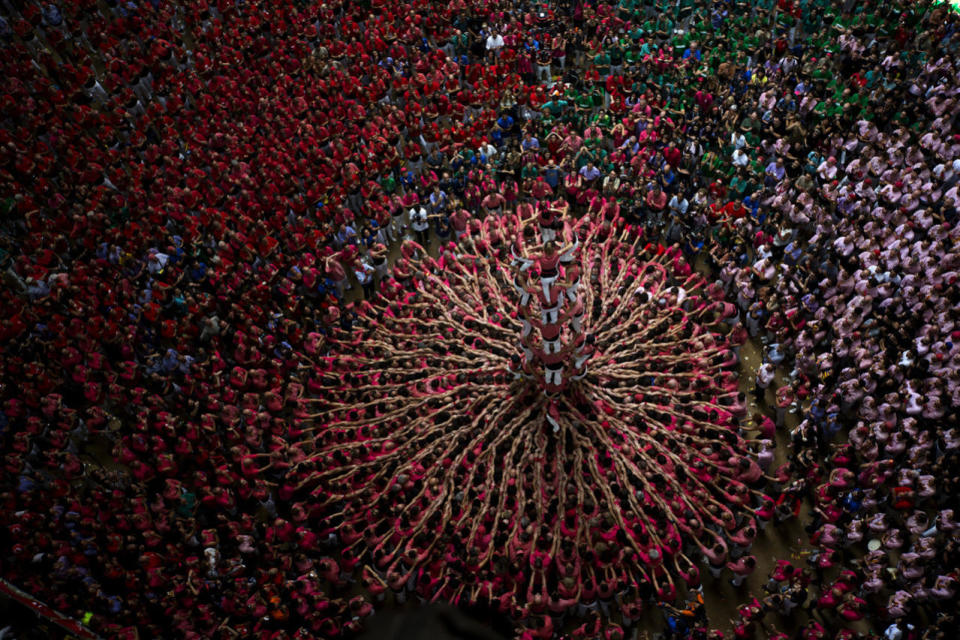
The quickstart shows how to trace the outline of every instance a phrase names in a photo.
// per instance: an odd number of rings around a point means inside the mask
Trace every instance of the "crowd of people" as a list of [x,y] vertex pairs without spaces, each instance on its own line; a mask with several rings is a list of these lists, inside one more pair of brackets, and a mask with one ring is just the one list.
[[[619,479],[633,477],[645,493],[691,503],[690,515],[662,505],[615,521],[556,524],[604,538],[605,545],[574,550],[608,572],[593,581],[556,538],[539,550],[544,513],[512,514],[529,529],[530,564],[478,576],[458,592],[500,608],[526,636],[625,637],[659,602],[674,636],[721,637],[720,621],[705,621],[696,586],[727,577],[740,586],[754,569],[749,546],[764,524],[800,518],[808,536],[803,566],[778,563],[765,591],[748,597],[724,637],[950,638],[956,600],[960,351],[957,202],[960,179],[958,16],[947,6],[927,2],[627,0],[538,3],[516,0],[268,2],[220,0],[216,3],[1,0],[3,59],[0,249],[0,437],[4,453],[0,546],[2,576],[108,637],[336,637],[354,634],[376,607],[452,595],[442,577],[460,558],[353,553],[381,532],[331,502],[331,469],[356,482],[365,467],[346,444],[380,439],[407,409],[456,409],[514,384],[511,354],[522,354],[519,325],[477,292],[470,309],[448,316],[423,301],[442,292],[442,272],[498,283],[495,245],[509,265],[508,220],[529,221],[541,241],[562,221],[612,250],[578,266],[612,296],[609,311],[674,321],[668,353],[646,354],[666,369],[718,341],[709,362],[712,415],[697,414],[693,434],[665,415],[682,412],[694,372],[633,369],[628,362],[590,366],[593,394],[612,405],[619,389],[650,387],[627,406],[663,425],[681,453],[695,452],[738,484],[707,484],[711,472],[641,437],[640,451],[682,481],[633,474],[596,445],[647,429],[642,419],[619,428],[579,398],[554,403],[560,437],[599,454],[575,464],[609,492],[597,499],[573,498],[568,514],[595,514],[637,497]],[[417,388],[413,355],[395,372],[348,350],[363,340],[424,350],[407,318],[430,319],[463,337],[435,365],[452,370],[490,357],[490,372],[468,372],[473,395],[456,378]],[[369,394],[373,374],[407,393],[336,418],[350,433],[329,428],[330,389]],[[763,345],[763,362],[750,382],[760,409],[751,416],[732,376],[738,346],[748,339]],[[426,496],[439,488],[383,475],[367,491]],[[663,266],[663,289],[620,293],[628,273],[642,286],[647,263]],[[645,346],[644,341],[585,321],[598,344]],[[518,422],[515,449],[556,437]],[[495,527],[511,494],[480,496]],[[539,587],[510,600],[518,571]],[[605,308],[596,309],[585,279],[582,304],[598,324]],[[704,443],[714,437],[737,452],[732,463]],[[458,429],[473,420],[466,411],[439,420]],[[555,479],[567,469],[537,469],[530,477]],[[787,444],[786,464],[774,466],[777,440]],[[414,516],[400,505],[381,524]],[[487,463],[490,486],[508,479]],[[654,570],[613,575],[633,562]],[[703,308],[703,327],[682,315]]]
[[[732,330],[733,305],[723,301],[722,287],[695,273],[677,248],[647,241],[643,229],[626,223],[611,199],[593,216],[555,220],[565,245],[559,249],[531,203],[520,204],[517,212],[477,219],[460,241],[443,246],[436,260],[411,239],[401,243],[401,253],[419,263],[406,285],[388,279],[380,295],[357,306],[356,336],[328,362],[326,391],[311,402],[323,435],[308,460],[317,464],[304,482],[328,534],[348,545],[350,557],[373,560],[363,571],[363,583],[392,591],[394,602],[438,600],[499,611],[531,637],[550,637],[571,625],[577,637],[595,637],[602,618],[604,634],[622,638],[637,628],[649,603],[670,603],[700,584],[700,557],[710,557],[717,576],[729,569],[738,585],[757,568],[750,549],[758,531],[775,513],[756,450],[736,422],[746,415],[746,399],[732,370],[746,332]],[[537,203],[543,213],[561,210],[563,201]]]

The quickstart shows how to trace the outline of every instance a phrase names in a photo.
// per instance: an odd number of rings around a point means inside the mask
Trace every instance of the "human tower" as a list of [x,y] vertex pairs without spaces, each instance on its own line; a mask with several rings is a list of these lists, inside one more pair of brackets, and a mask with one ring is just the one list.
[[[594,352],[593,338],[584,332],[585,309],[580,291],[580,245],[578,237],[564,217],[567,206],[544,201],[539,223],[539,233],[531,222],[517,238],[511,254],[514,271],[514,287],[518,295],[518,312],[522,325],[520,337],[522,357],[518,354],[511,359],[511,369],[515,376],[541,381],[544,394],[551,398],[566,389],[571,382],[585,378],[587,363]],[[555,418],[556,403],[550,402],[547,418],[555,429],[559,428]],[[530,240],[537,241],[539,234],[539,245],[536,249],[529,248]]]

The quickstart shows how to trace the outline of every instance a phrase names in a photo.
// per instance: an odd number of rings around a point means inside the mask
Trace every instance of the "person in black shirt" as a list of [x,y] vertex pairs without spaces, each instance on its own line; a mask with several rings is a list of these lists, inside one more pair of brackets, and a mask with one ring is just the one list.
[[536,55],[536,68],[537,80],[549,82],[551,79],[551,73],[550,66],[552,58],[551,52],[545,48],[541,48]]

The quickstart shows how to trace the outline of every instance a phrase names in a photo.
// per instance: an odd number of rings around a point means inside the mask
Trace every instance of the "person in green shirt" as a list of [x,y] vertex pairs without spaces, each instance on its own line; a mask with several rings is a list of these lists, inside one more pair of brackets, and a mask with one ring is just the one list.
[[593,85],[591,88],[590,93],[593,103],[595,109],[606,107],[606,93],[602,86]]
[[608,131],[613,125],[613,116],[607,111],[600,111],[591,118],[591,122],[602,129],[604,131]]
[[580,149],[574,159],[576,169],[578,170],[591,163],[595,163],[599,156],[599,155],[596,151],[591,149],[584,145]]
[[387,174],[380,179],[379,183],[381,187],[386,194],[391,195],[395,192],[397,187],[397,183],[395,179],[392,174]]
[[752,182],[747,177],[745,173],[741,171],[736,173],[731,179],[728,186],[730,191],[731,192],[742,198],[744,194],[752,192]]
[[708,150],[701,156],[700,163],[700,173],[709,178],[713,178],[719,175],[719,170],[722,163],[721,159],[714,151]]
[[625,22],[630,21],[636,8],[639,3],[635,0],[620,0],[618,4],[618,17]]
[[592,94],[586,92],[578,94],[575,101],[577,113],[588,113],[593,109],[594,105]]
[[829,70],[825,68],[823,61],[821,61],[820,65],[813,69],[813,71],[809,74],[816,80],[825,80],[831,77],[832,75]]
[[821,121],[825,116],[827,112],[828,104],[827,100],[822,100],[818,102],[810,113],[810,116],[817,121]]
[[598,74],[602,77],[605,78],[610,75],[611,60],[609,55],[606,50],[601,50],[600,53],[594,56],[593,62],[597,69]]
[[177,513],[183,517],[189,517],[193,515],[197,501],[195,493],[183,489],[180,498],[180,503],[177,508]]
[[678,21],[683,21],[690,15],[691,15],[696,5],[696,0],[680,0],[676,5],[676,11],[675,16]]
[[458,154],[461,166],[471,166],[474,162],[475,154],[473,150],[469,148],[465,147],[460,150],[459,154]]
[[542,105],[543,109],[549,113],[555,118],[560,117],[563,113],[568,105],[568,101],[561,99],[552,99]]
[[846,100],[841,101],[839,100],[829,99],[825,101],[826,105],[823,111],[824,117],[831,118],[837,118],[843,115],[847,111],[852,109],[852,106],[850,102]]
[[656,32],[661,39],[666,39],[674,32],[675,24],[671,18],[665,13],[660,13],[656,25]]

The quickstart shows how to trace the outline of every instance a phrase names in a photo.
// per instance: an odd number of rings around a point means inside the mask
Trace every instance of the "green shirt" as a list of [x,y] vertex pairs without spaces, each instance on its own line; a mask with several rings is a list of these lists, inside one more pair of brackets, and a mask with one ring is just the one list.
[[605,131],[612,127],[613,124],[611,115],[608,113],[598,113],[596,117],[593,119],[595,124],[601,128],[601,130]]
[[379,181],[379,183],[382,188],[386,193],[391,194],[395,192],[397,185],[396,181],[393,176],[388,174]]
[[734,175],[729,184],[729,189],[737,194],[742,195],[745,191],[748,185],[748,181],[736,175]]
[[579,155],[576,161],[576,166],[578,170],[583,167],[587,165],[588,163],[593,162],[597,159],[597,155],[594,150],[584,147],[582,151]]
[[825,116],[832,117],[838,117],[844,114],[845,109],[843,105],[839,102],[835,102],[827,106],[826,106],[823,112]]
[[549,111],[553,116],[559,116],[564,110],[568,106],[568,102],[565,100],[552,100],[543,104],[543,108]]
[[575,102],[577,107],[583,109],[588,109],[592,108],[593,104],[592,97],[588,94],[582,94],[577,96]]

